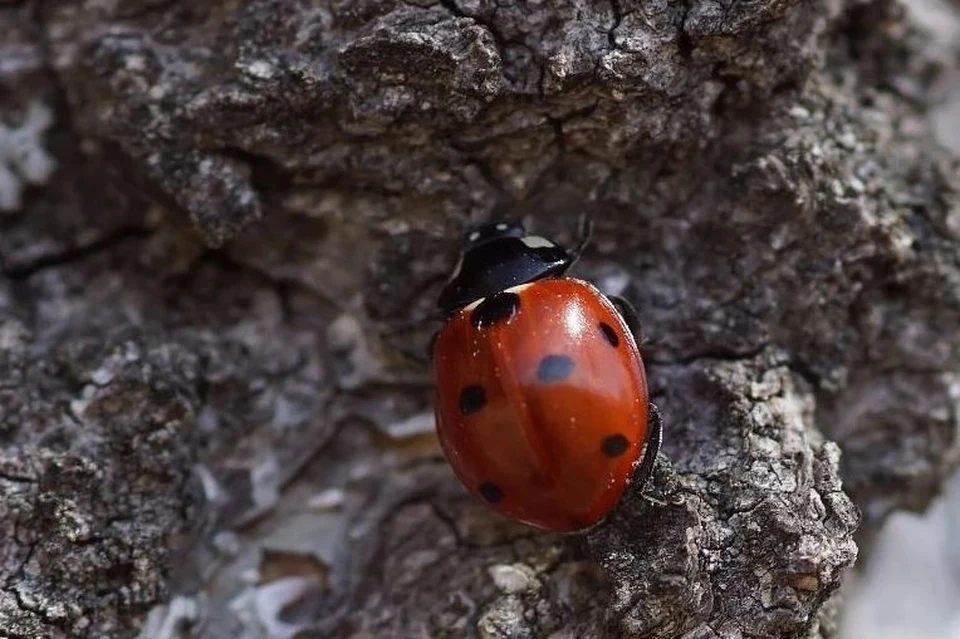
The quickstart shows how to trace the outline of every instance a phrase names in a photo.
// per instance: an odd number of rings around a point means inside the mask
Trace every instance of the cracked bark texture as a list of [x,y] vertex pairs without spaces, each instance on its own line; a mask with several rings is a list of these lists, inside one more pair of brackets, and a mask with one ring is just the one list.
[[[18,207],[0,216],[0,635],[12,637],[461,637],[827,638],[834,635],[843,571],[854,562],[860,512],[867,533],[895,508],[924,508],[960,454],[960,181],[957,158],[938,145],[928,121],[942,71],[960,58],[928,37],[901,7],[885,0],[632,1],[495,3],[484,0],[86,1],[63,3],[24,1],[0,5],[0,116],[11,135],[0,157]],[[500,215],[522,218],[541,233],[569,239],[583,211],[593,214],[598,233],[578,272],[638,306],[648,338],[648,375],[666,424],[664,452],[645,495],[628,494],[609,521],[584,536],[550,536],[507,523],[472,501],[454,481],[433,440],[428,371],[401,356],[422,351],[432,327],[422,321],[453,258],[453,240],[469,222]],[[37,176],[30,158],[56,162],[57,173]],[[55,114],[49,130],[34,124],[38,104]]]

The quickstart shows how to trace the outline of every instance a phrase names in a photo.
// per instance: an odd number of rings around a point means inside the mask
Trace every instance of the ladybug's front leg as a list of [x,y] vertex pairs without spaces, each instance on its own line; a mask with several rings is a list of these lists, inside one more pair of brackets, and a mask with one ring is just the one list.
[[648,409],[648,425],[643,458],[633,476],[632,482],[636,490],[641,491],[653,471],[662,441],[662,419],[658,407],[651,402]]

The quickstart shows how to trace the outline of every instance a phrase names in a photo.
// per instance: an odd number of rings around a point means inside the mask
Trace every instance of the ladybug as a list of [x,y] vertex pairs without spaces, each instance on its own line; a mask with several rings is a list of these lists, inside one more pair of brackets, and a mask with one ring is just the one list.
[[657,408],[649,402],[644,365],[639,350],[639,325],[635,312],[623,299],[606,296],[588,282],[564,276],[585,248],[590,234],[587,222],[576,250],[566,250],[546,238],[528,234],[519,223],[500,222],[474,228],[465,236],[456,270],[439,297],[438,307],[447,319],[434,337],[432,353],[436,382],[435,412],[439,444],[458,478],[470,492],[502,514],[541,529],[568,532],[592,527],[613,509],[630,481],[642,484],[650,476],[660,445],[662,426]]

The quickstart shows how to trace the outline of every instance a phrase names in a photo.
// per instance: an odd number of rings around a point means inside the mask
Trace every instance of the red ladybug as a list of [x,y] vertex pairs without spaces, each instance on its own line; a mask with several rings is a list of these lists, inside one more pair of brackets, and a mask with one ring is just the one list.
[[632,308],[622,299],[606,297],[589,283],[564,276],[586,246],[589,229],[577,249],[569,251],[544,238],[527,234],[521,225],[501,222],[476,228],[466,236],[457,269],[440,296],[438,306],[449,318],[434,338],[433,357],[436,380],[436,414],[438,437],[449,463],[467,489],[501,513],[532,526],[555,531],[573,531],[594,525],[613,509],[630,480],[643,483],[650,474],[662,439],[658,409],[649,402],[645,371],[638,348],[639,326]]

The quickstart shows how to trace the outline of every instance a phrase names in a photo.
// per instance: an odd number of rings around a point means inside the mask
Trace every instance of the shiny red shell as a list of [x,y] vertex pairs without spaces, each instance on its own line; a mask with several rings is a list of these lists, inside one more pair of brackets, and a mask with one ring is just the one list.
[[569,531],[586,528],[602,519],[615,505],[628,484],[643,449],[648,426],[648,392],[643,364],[632,334],[610,301],[591,285],[578,279],[543,279],[504,291],[459,310],[439,332],[434,347],[437,431],[444,453],[459,479],[476,496],[504,515],[546,530]]

